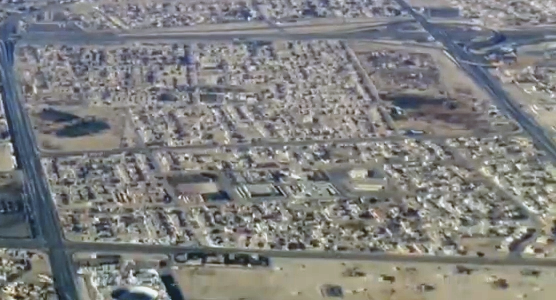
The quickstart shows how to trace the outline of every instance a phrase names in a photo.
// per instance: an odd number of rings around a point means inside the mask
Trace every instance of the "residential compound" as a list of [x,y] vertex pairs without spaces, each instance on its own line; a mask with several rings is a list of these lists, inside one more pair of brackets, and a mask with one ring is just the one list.
[[[43,150],[42,164],[67,238],[74,241],[135,243],[285,250],[353,251],[445,255],[500,255],[520,249],[521,242],[550,235],[553,215],[550,185],[553,171],[545,156],[524,136],[515,122],[501,114],[491,102],[471,85],[457,85],[442,73],[452,72],[449,60],[435,57],[435,50],[410,51],[395,45],[376,45],[360,42],[326,40],[306,41],[281,41],[277,40],[154,45],[142,43],[119,46],[26,45],[18,49],[18,66],[26,96],[26,108],[37,125],[36,134]],[[543,255],[553,255],[548,245]],[[36,60],[37,53],[50,59]]]
[[[94,1],[66,3],[6,3],[0,57],[2,88],[0,129],[0,171],[7,181],[0,185],[0,231],[13,233],[14,224],[25,223],[20,239],[0,238],[0,246],[20,249],[14,262],[2,259],[2,264],[20,271],[0,278],[1,298],[49,299],[55,290],[59,299],[129,299],[140,294],[146,298],[181,300],[180,292],[195,298],[254,298],[255,290],[241,289],[240,278],[250,278],[270,292],[273,285],[286,286],[280,299],[364,296],[371,300],[410,294],[459,293],[441,288],[449,276],[467,276],[500,293],[501,300],[549,290],[540,279],[556,273],[539,268],[555,266],[556,198],[556,150],[550,116],[553,85],[550,40],[541,49],[527,46],[532,39],[547,40],[553,13],[544,3],[469,1],[335,1],[258,0],[254,1]],[[30,255],[44,250],[54,270],[40,273],[41,284],[28,283]],[[323,274],[335,269],[305,288],[292,283],[302,270]],[[487,264],[513,265],[516,269],[494,276]],[[537,103],[528,103],[518,93],[545,94]],[[523,286],[526,277],[533,291],[515,292],[508,287]],[[444,265],[416,267],[404,264],[411,261]],[[531,26],[544,23],[542,38]],[[543,63],[530,63],[542,51]],[[228,286],[230,296],[214,292]],[[373,268],[354,259],[374,261]]]

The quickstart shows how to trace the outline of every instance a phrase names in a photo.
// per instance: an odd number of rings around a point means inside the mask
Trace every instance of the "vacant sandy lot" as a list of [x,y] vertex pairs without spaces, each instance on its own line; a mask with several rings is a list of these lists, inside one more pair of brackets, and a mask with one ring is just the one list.
[[[491,73],[503,79],[504,83],[503,86],[506,92],[511,96],[513,100],[520,104],[522,109],[536,120],[540,125],[553,134],[556,134],[556,120],[554,117],[554,112],[556,108],[556,101],[551,98],[549,94],[541,90],[535,90],[535,83],[521,83],[517,84],[510,81],[511,77],[506,76],[506,71],[511,73],[516,72],[520,72],[528,67],[532,67],[543,64],[546,59],[541,56],[527,55],[525,50],[520,48],[518,59],[513,65],[505,65],[500,72],[493,70]],[[522,47],[529,50],[542,51],[544,47],[538,46]]]
[[408,0],[410,1],[406,1],[412,6],[419,7],[443,7],[441,8],[448,7],[452,7],[452,5],[450,1],[444,0]]
[[[343,289],[344,299],[381,300],[446,300],[475,299],[506,300],[523,298],[534,299],[550,299],[556,290],[554,283],[556,270],[542,270],[537,277],[520,275],[525,268],[473,267],[470,275],[457,273],[455,265],[436,265],[424,264],[404,265],[376,262],[347,262],[312,260],[292,260],[288,261],[276,259],[274,270],[221,268],[217,267],[196,269],[191,266],[178,271],[180,284],[186,297],[194,299],[251,299],[310,300],[323,298],[321,291],[324,285],[339,285]],[[343,272],[355,268],[362,273],[363,277],[348,277]],[[394,282],[381,281],[381,275],[394,276]],[[424,291],[423,284],[429,285],[432,291]],[[498,285],[492,283],[498,280]]]
[[[433,47],[424,47],[401,45],[389,45],[358,41],[350,45],[361,61],[369,58],[368,54],[374,51],[394,51],[407,54],[412,53],[430,54],[431,61],[437,68],[439,72],[439,82],[430,84],[425,90],[415,90],[401,89],[390,82],[390,75],[386,75],[388,71],[381,73],[371,69],[366,70],[380,93],[386,94],[382,99],[395,104],[398,99],[415,108],[407,109],[407,117],[396,120],[397,128],[403,130],[415,129],[416,130],[423,130],[426,134],[459,135],[470,133],[472,129],[481,133],[489,130],[488,122],[479,111],[472,111],[472,104],[489,102],[490,97],[471,80],[464,71],[460,70],[441,50]],[[444,100],[452,102],[458,107],[450,110],[443,104]],[[408,102],[414,101],[414,105]],[[393,75],[395,70],[390,71]]]
[[469,94],[479,99],[489,99],[490,97],[487,93],[476,85],[472,79],[467,76],[467,74],[456,65],[446,56],[442,50],[432,47],[423,47],[413,46],[409,48],[405,45],[396,45],[392,44],[388,45],[369,42],[357,42],[352,45],[354,51],[358,52],[378,50],[382,49],[387,50],[402,51],[406,52],[430,54],[441,72],[442,86],[448,93],[459,94]]
[[[34,253],[30,260],[31,260],[32,268],[30,272],[25,272],[20,275],[22,275],[19,280],[24,282],[31,283],[39,284],[40,281],[37,275],[42,274],[47,275],[51,275],[51,269],[49,264],[47,255],[36,251],[31,251]],[[0,251],[0,258],[5,259],[14,259],[5,252],[9,249],[3,248]],[[16,248],[12,250],[17,250]]]
[[0,172],[9,172],[14,170],[15,166],[14,159],[12,153],[12,148],[11,148],[9,143],[0,143]]
[[134,145],[135,133],[127,113],[125,109],[104,108],[100,107],[90,108],[66,108],[62,107],[56,109],[65,113],[69,113],[84,119],[93,119],[107,124],[109,128],[94,133],[73,137],[57,135],[57,131],[76,122],[61,122],[57,123],[43,120],[37,113],[31,113],[31,117],[34,124],[38,140],[39,147],[45,152],[100,150],[109,150],[124,147],[130,147]]

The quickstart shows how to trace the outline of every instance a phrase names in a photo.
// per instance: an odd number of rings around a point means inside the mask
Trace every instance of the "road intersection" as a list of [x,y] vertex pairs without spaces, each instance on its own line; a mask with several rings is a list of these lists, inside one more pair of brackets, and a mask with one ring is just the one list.
[[[17,25],[17,19],[9,18],[3,25],[1,33],[0,52],[0,76],[3,87],[3,98],[17,156],[17,161],[25,176],[24,189],[28,214],[35,234],[34,239],[0,240],[1,247],[44,250],[48,253],[53,271],[54,282],[60,300],[74,300],[79,299],[72,254],[78,252],[115,253],[140,253],[176,255],[186,252],[203,251],[210,253],[232,253],[237,252],[258,254],[277,257],[355,260],[373,260],[401,262],[428,262],[458,264],[509,265],[532,266],[545,266],[556,267],[556,263],[543,260],[512,257],[497,259],[478,257],[401,256],[382,253],[356,253],[281,251],[265,251],[229,249],[210,247],[190,247],[155,245],[70,242],[65,240],[48,183],[42,169],[38,147],[29,117],[23,108],[19,91],[13,69],[13,60],[14,42],[11,37]],[[493,96],[501,107],[517,120],[520,124],[549,155],[556,160],[556,147],[546,133],[507,96],[498,82],[483,67],[462,63],[460,65],[473,79]],[[411,16],[436,40],[443,44],[448,55],[452,56],[455,61],[473,61],[475,58],[456,43],[443,31],[416,12],[403,0],[397,0],[402,7],[410,12]],[[307,35],[306,38],[346,38],[345,34],[324,34],[318,35]],[[118,41],[118,35],[101,37],[110,41]],[[359,38],[371,34],[363,29],[355,37]],[[235,36],[223,35],[219,38],[231,40]],[[177,35],[170,38],[185,39],[187,35]],[[69,35],[61,40],[77,38]],[[163,36],[158,39],[169,39]]]

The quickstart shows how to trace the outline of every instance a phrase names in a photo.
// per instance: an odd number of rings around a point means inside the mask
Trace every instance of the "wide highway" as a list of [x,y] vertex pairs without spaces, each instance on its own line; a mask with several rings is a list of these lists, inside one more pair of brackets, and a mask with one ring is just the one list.
[[17,154],[17,161],[24,175],[24,190],[26,203],[32,223],[35,238],[41,240],[47,248],[51,267],[54,271],[53,276],[55,286],[59,300],[75,300],[79,298],[76,286],[74,267],[71,257],[65,252],[63,235],[55,207],[46,178],[43,173],[34,132],[28,115],[23,108],[17,83],[13,71],[13,57],[14,45],[10,37],[17,25],[17,20],[7,20],[2,26],[0,46],[0,75],[3,87],[2,93],[7,117],[12,136],[12,141]]
[[31,45],[59,44],[74,45],[106,45],[119,44],[131,42],[156,42],[160,43],[181,42],[231,41],[234,38],[241,40],[257,40],[261,41],[290,40],[336,39],[347,40],[376,39],[388,37],[388,34],[397,34],[399,39],[413,40],[426,38],[426,33],[422,32],[413,32],[401,33],[373,30],[363,30],[357,31],[336,33],[332,32],[328,33],[301,33],[291,34],[287,36],[279,33],[249,33],[243,34],[237,33],[232,35],[224,33],[196,34],[177,33],[152,36],[122,35],[105,34],[101,35],[69,33],[58,32],[52,33],[30,33],[22,35],[21,39],[21,43]]
[[[410,135],[400,135],[385,137],[353,138],[321,140],[303,140],[281,141],[263,141],[256,143],[239,143],[219,144],[217,147],[228,149],[239,149],[247,147],[281,148],[286,146],[293,147],[298,147],[315,145],[338,144],[356,144],[382,142],[399,142],[408,139],[423,141],[438,142],[440,143],[452,138],[467,137],[489,138],[504,136],[508,137],[521,134],[521,129],[514,132],[499,134],[501,133],[490,134],[490,133],[470,135]],[[101,155],[105,156],[119,154],[127,152],[130,153],[156,151],[180,151],[203,150],[210,150],[215,148],[215,145],[200,144],[196,145],[170,146],[143,146],[111,149],[107,150],[90,150],[68,151],[55,151],[41,150],[41,157],[61,157],[91,155]]]
[[138,31],[121,33],[100,32],[96,33],[72,31],[32,31],[23,33],[19,36],[21,44],[41,45],[54,43],[58,44],[77,45],[89,44],[94,45],[103,45],[120,44],[130,42],[159,42],[181,42],[228,41],[235,39],[252,40],[312,40],[319,39],[364,40],[388,38],[395,40],[401,40],[412,41],[425,39],[429,34],[422,30],[410,31],[404,30],[404,25],[407,21],[396,20],[391,22],[382,24],[337,24],[337,26],[325,25],[313,26],[309,24],[302,24],[279,27],[283,31],[278,31],[271,29],[254,29],[245,28],[236,30],[204,31],[200,30],[194,31],[162,30],[156,33],[149,31],[142,33]]
[[437,41],[444,45],[445,50],[474,81],[492,96],[499,108],[505,111],[518,122],[525,131],[531,136],[533,140],[541,149],[545,150],[548,156],[554,161],[556,161],[556,147],[553,140],[537,122],[524,112],[514,100],[509,97],[500,84],[499,81],[490,74],[488,69],[482,66],[470,64],[465,62],[473,62],[477,61],[476,57],[469,53],[463,48],[456,44],[445,31],[431,23],[423,16],[415,11],[408,3],[403,0],[396,0],[401,7],[410,13],[415,20]]

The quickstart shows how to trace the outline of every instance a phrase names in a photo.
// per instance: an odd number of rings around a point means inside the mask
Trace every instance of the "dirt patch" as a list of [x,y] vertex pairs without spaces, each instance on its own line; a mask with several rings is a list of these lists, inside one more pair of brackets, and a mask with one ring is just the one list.
[[[464,94],[479,99],[490,99],[489,95],[475,84],[473,80],[467,76],[467,74],[456,65],[445,55],[441,49],[430,47],[420,47],[416,45],[411,47],[410,51],[406,45],[387,44],[357,41],[349,44],[357,54],[364,54],[373,51],[393,51],[403,53],[417,53],[424,57],[430,58],[432,63],[440,70],[440,85],[437,87],[448,93],[457,94]],[[373,70],[369,70],[370,74],[374,73]]]
[[440,50],[430,47],[414,47],[410,49],[402,45],[388,45],[365,42],[354,42],[352,47],[378,90],[384,103],[389,108],[399,130],[422,134],[446,134],[485,133],[492,132],[502,129],[498,126],[491,126],[492,121],[485,113],[485,109],[491,102],[489,96],[481,89]]
[[465,238],[462,238],[459,242],[461,246],[465,247],[469,254],[480,252],[484,253],[485,256],[490,257],[497,257],[502,258],[508,255],[507,250],[500,249],[502,250],[497,249],[503,241],[498,238],[484,238],[469,237]]
[[135,134],[125,109],[103,108],[78,108],[56,107],[49,107],[37,111],[31,112],[31,116],[41,149],[48,152],[67,151],[108,150],[124,147],[130,147],[134,145]]
[[[28,259],[31,266],[30,270],[24,270],[23,272],[19,273],[18,280],[19,281],[29,284],[41,284],[42,281],[38,275],[40,274],[44,275],[48,275],[52,274],[51,268],[48,261],[48,256],[43,253],[33,251],[31,255]],[[13,260],[13,257],[4,253],[1,254],[0,257]]]
[[[288,300],[298,299],[310,300],[327,298],[387,300],[392,299],[415,300],[466,299],[470,298],[500,300],[515,299],[517,295],[529,295],[539,299],[550,296],[556,289],[552,283],[555,276],[553,270],[541,270],[538,277],[529,277],[522,275],[523,268],[484,267],[424,264],[405,265],[383,262],[348,262],[313,260],[280,260],[274,259],[274,269],[204,268],[184,268],[176,272],[180,286],[184,294],[193,299],[255,299],[262,295],[266,298]],[[459,272],[462,268],[466,272]]]
[[82,3],[75,3],[70,6],[69,9],[73,14],[84,15],[89,14],[95,10],[92,4],[88,3],[85,3],[81,2]]
[[442,7],[442,8],[446,7],[447,8],[452,7],[452,5],[450,1],[442,0],[409,0],[408,2],[411,6],[420,7]]
[[472,131],[481,132],[489,132],[489,123],[483,118],[483,114],[476,110],[469,104],[455,99],[426,97],[422,95],[391,95],[383,97],[384,101],[394,106],[391,110],[391,114],[397,125],[398,129],[403,130],[423,131],[427,134],[464,134]]
[[520,55],[519,54],[515,62],[509,65],[508,66],[507,68],[511,70],[521,70],[529,66],[535,66],[544,60],[536,56]]
[[0,143],[0,172],[8,172],[13,171],[16,165],[15,156],[14,158],[13,151],[13,146],[9,143]]

